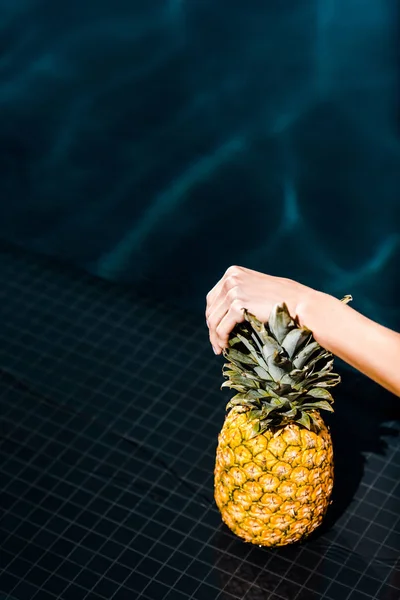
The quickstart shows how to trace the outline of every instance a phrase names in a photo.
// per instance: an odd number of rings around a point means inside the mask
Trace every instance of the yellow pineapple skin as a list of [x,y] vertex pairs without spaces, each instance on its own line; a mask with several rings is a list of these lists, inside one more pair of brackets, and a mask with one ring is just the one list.
[[282,546],[302,540],[320,525],[328,507],[333,486],[334,474],[332,441],[327,427],[317,411],[312,413],[318,424],[318,432],[308,430],[300,425],[293,423],[274,431],[268,430],[251,439],[252,427],[247,412],[241,412],[234,408],[229,412],[219,435],[214,476],[214,490],[216,503],[227,526],[237,535],[247,542],[264,546]]

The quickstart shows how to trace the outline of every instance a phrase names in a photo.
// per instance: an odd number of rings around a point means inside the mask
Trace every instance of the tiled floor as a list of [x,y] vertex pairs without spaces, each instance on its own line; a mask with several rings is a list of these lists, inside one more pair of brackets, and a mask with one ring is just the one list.
[[1,453],[0,473],[1,541],[0,598],[19,600],[143,599],[152,600],[316,600],[398,600],[400,596],[400,452],[397,401],[346,371],[332,424],[337,460],[336,500],[324,531],[303,545],[271,550],[245,545],[223,526],[212,499],[213,468],[217,434],[223,421],[226,398],[219,390],[222,363],[210,352],[202,315],[191,315],[159,302],[136,297],[131,290],[116,286],[4,247],[0,251],[0,283],[1,305],[0,340]]

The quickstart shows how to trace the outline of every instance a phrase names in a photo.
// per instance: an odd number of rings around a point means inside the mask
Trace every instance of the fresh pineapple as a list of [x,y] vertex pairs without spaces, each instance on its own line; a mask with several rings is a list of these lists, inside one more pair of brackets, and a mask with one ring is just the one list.
[[[327,388],[339,383],[340,377],[332,372],[333,356],[320,347],[308,329],[299,327],[291,317],[285,304],[273,308],[268,324],[263,324],[245,310],[245,322],[236,326],[230,337],[229,347],[223,354],[229,362],[224,365],[225,387],[233,388],[238,392],[226,406],[229,411],[219,437],[215,469],[215,500],[225,523],[233,532],[248,542],[266,546],[286,545],[306,538],[321,522],[328,507],[333,485],[333,449],[329,431],[319,413],[320,409],[332,411],[333,399]],[[352,299],[347,296],[344,301]]]

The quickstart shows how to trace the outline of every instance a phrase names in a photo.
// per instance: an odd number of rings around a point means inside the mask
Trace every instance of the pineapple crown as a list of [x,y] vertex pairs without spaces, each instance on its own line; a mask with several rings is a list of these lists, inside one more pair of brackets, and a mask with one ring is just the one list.
[[[221,386],[235,389],[238,393],[227,403],[227,410],[234,408],[239,412],[250,411],[250,417],[254,422],[253,426],[254,436],[270,428],[275,428],[294,422],[309,429],[318,427],[315,411],[321,409],[333,412],[333,398],[327,388],[337,385],[340,381],[340,376],[333,372],[333,356],[315,341],[311,331],[298,325],[291,317],[286,304],[273,307],[268,323],[264,324],[244,308],[244,322],[237,324],[229,337],[229,346],[224,352],[224,356],[229,362],[223,366],[223,375],[228,379]],[[346,302],[352,298],[347,296],[342,300]]]

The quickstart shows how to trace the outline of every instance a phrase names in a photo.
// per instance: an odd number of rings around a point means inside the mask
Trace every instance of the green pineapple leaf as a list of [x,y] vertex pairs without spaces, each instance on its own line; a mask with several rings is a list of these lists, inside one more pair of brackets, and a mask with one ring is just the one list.
[[310,339],[311,333],[310,331],[304,328],[296,328],[289,331],[282,343],[282,346],[290,358],[291,358],[300,351],[301,347]]
[[340,376],[333,372],[333,356],[318,344],[314,339],[311,331],[304,327],[300,328],[290,316],[286,304],[273,307],[268,324],[261,322],[247,311],[244,311],[245,320],[237,325],[230,336],[229,348],[223,352],[228,361],[224,366],[223,373],[227,380],[222,386],[234,389],[237,393],[228,404],[226,408],[234,408],[238,412],[247,411],[254,422],[254,435],[267,428],[277,430],[288,423],[295,422],[309,429],[313,426],[318,427],[319,418],[312,411],[326,410],[332,412],[333,397],[327,389],[340,383]]
[[232,348],[227,350],[227,357],[229,360],[234,361],[237,363],[256,365],[258,364],[257,360],[252,356],[254,355],[245,354],[236,350]]
[[302,412],[301,416],[296,422],[302,425],[308,429],[310,430],[311,424],[310,420],[310,416],[305,412]]
[[286,304],[284,303],[281,305],[276,305],[272,310],[269,319],[268,325],[270,330],[272,334],[279,344],[281,344],[291,328],[295,326],[294,322],[290,315]]
[[301,405],[301,410],[314,410],[319,409],[326,410],[332,412],[334,412],[334,410],[330,403],[326,401],[315,401],[317,402],[309,403],[305,403]]
[[314,352],[321,349],[319,345],[315,340],[305,346],[298,354],[294,357],[293,364],[296,369],[302,369],[309,359]]
[[327,400],[330,402],[334,402],[333,398],[331,394],[327,389],[323,388],[312,388],[307,392],[307,396],[311,396],[314,398]]

